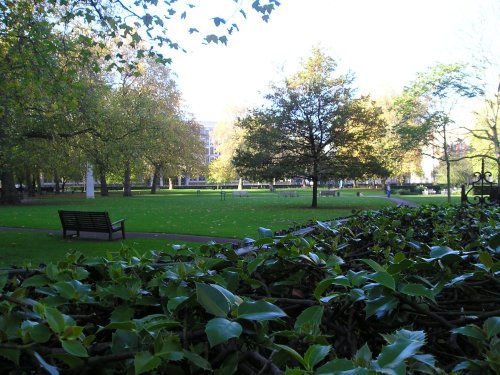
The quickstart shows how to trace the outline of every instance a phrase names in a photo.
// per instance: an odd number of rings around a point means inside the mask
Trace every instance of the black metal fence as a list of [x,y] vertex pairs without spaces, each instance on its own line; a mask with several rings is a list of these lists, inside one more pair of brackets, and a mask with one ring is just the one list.
[[484,163],[484,159],[482,159],[481,168],[481,172],[475,172],[473,175],[475,179],[469,186],[467,190],[465,185],[461,185],[461,200],[462,204],[467,204],[484,206],[489,205],[496,205],[500,203],[498,193],[498,186],[494,186],[492,178],[492,173],[488,171],[485,171]]

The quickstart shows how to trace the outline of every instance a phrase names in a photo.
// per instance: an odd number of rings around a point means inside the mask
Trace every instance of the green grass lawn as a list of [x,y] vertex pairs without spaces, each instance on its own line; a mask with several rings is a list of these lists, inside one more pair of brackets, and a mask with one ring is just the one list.
[[[195,190],[162,191],[154,196],[146,192],[135,192],[133,197],[124,199],[119,192],[107,197],[98,196],[94,199],[86,199],[82,194],[48,195],[33,199],[19,206],[0,206],[0,226],[53,229],[55,234],[37,233],[0,232],[0,265],[7,266],[14,264],[20,265],[30,262],[34,264],[45,263],[62,258],[66,252],[73,250],[81,251],[89,255],[104,255],[109,251],[117,251],[123,246],[132,248],[141,253],[153,249],[163,249],[175,242],[155,239],[133,239],[110,241],[63,239],[58,233],[61,229],[57,210],[62,209],[67,210],[108,211],[112,220],[126,218],[126,232],[151,232],[202,235],[241,239],[245,237],[257,237],[257,227],[265,227],[275,230],[284,229],[305,223],[311,220],[327,220],[351,215],[354,210],[376,209],[395,204],[384,198],[383,192],[374,190],[342,189],[340,197],[318,197],[318,209],[311,209],[312,191],[300,189],[299,197],[282,197],[266,190],[249,190],[249,197],[232,197],[232,191],[227,191],[225,200],[221,200],[220,191],[202,190],[199,195]],[[403,199],[414,200],[420,203],[446,203],[444,198],[439,202],[431,201],[431,197],[415,196],[397,196]],[[360,191],[364,193],[362,197],[355,196]],[[200,244],[187,244],[194,247]]]
[[61,229],[57,211],[61,209],[68,210],[108,211],[112,220],[125,218],[126,231],[190,234],[235,238],[240,238],[256,235],[257,228],[263,226],[275,230],[283,229],[312,220],[326,220],[351,215],[353,210],[372,209],[394,204],[381,197],[357,197],[353,189],[344,189],[339,197],[319,197],[319,208],[311,209],[311,190],[300,191],[300,197],[285,198],[264,190],[251,190],[248,197],[233,197],[229,190],[224,201],[220,199],[220,193],[215,191],[203,191],[198,195],[194,190],[182,190],[166,191],[153,195],[147,193],[137,194],[130,198],[124,198],[118,193],[105,198],[98,196],[90,200],[78,195],[53,196],[36,199],[23,205],[2,207],[0,211],[0,226],[27,227],[38,228]]
[[[394,197],[418,203],[420,205],[430,204],[441,205],[447,205],[447,195],[394,195]],[[454,205],[460,204],[460,195],[452,195],[451,200],[451,204]]]
[[[129,239],[117,241],[84,240],[76,239],[63,239],[59,234],[39,233],[0,232],[0,267],[8,267],[12,265],[21,266],[25,266],[30,265],[37,266],[42,263],[47,263],[51,261],[56,261],[63,258],[66,253],[72,251],[79,251],[83,253],[87,256],[102,256],[109,252],[116,252],[125,247],[133,250],[141,254],[150,250],[163,250],[176,243],[173,241],[169,241],[154,239]],[[190,243],[182,243],[188,246],[197,246],[200,244]]]

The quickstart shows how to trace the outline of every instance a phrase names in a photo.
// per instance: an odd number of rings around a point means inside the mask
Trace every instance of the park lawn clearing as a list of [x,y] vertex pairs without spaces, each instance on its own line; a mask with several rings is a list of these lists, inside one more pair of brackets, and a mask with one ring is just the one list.
[[352,215],[356,211],[382,208],[394,204],[386,199],[372,196],[356,197],[356,189],[343,189],[340,197],[319,197],[319,207],[315,209],[310,208],[312,190],[299,190],[299,197],[287,198],[281,197],[277,194],[262,190],[249,190],[249,197],[233,197],[229,192],[222,201],[220,191],[202,190],[198,193],[194,190],[163,191],[154,195],[143,192],[130,198],[123,198],[119,192],[107,197],[98,196],[94,199],[64,195],[39,198],[19,206],[5,206],[0,211],[0,226],[55,229],[61,229],[57,210],[109,211],[111,221],[125,219],[126,232],[150,232],[201,235],[232,238],[256,237],[258,227],[264,226],[276,231],[303,224],[313,220],[328,220]]
[[[393,197],[402,199],[414,202],[420,205],[426,205],[431,204],[441,206],[447,206],[448,204],[446,195],[442,195],[393,195]],[[460,205],[460,195],[451,195],[451,205]]]
[[86,257],[105,256],[110,252],[118,252],[123,249],[129,249],[136,252],[141,255],[151,250],[163,251],[175,244],[180,244],[192,247],[199,246],[200,243],[183,242],[166,240],[137,238],[115,241],[108,241],[73,239],[63,239],[59,233],[40,233],[0,232],[0,267],[9,267],[13,265],[20,267],[24,267],[30,265],[35,267],[42,263],[55,262],[64,258],[65,254],[69,252],[76,251],[83,253]]

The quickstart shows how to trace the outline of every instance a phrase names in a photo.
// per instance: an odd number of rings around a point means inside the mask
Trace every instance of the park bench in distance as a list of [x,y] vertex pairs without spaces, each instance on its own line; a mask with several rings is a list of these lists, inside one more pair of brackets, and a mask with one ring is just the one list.
[[278,193],[280,197],[298,197],[299,195],[298,191],[294,190],[284,190],[286,191],[281,191]]
[[320,196],[339,196],[340,194],[341,193],[337,190],[323,190],[321,191],[320,192]]
[[250,194],[246,191],[235,191],[232,193],[233,197],[237,196],[242,197],[248,197],[249,195]]
[[122,231],[122,238],[125,239],[125,234],[124,219],[122,219],[112,223],[109,218],[108,212],[69,211],[59,210],[59,215],[63,229],[63,238],[66,238],[66,234],[68,230],[75,231],[78,238],[81,232],[91,232],[108,233],[108,239],[112,241],[112,234],[115,232]]

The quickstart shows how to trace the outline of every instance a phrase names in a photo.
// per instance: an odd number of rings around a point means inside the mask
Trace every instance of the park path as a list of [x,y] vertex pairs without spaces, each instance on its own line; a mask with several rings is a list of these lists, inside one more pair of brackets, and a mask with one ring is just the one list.
[[419,206],[419,204],[415,202],[406,200],[400,198],[396,198],[392,197],[390,198],[386,198],[394,202],[398,205],[412,207],[414,208]]
[[[136,238],[159,239],[188,242],[205,243],[209,242],[222,243],[239,243],[239,240],[232,238],[226,238],[206,236],[179,234],[158,233],[140,232],[126,232],[126,238],[129,239]],[[0,231],[22,233],[44,233],[62,236],[62,230],[18,227],[10,227],[0,226]],[[85,240],[108,240],[108,234],[106,233],[80,232],[80,239]],[[115,238],[120,239],[119,234],[117,234]]]

